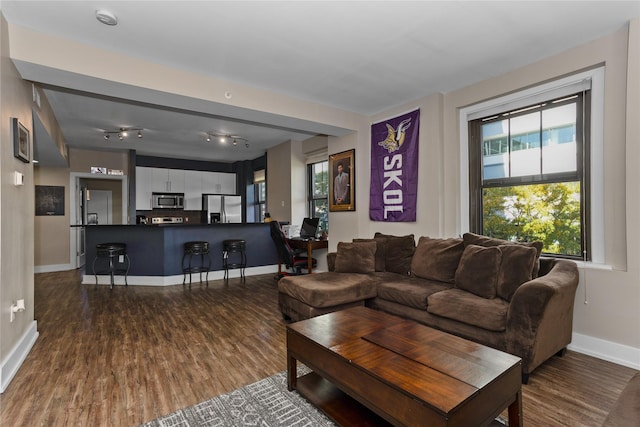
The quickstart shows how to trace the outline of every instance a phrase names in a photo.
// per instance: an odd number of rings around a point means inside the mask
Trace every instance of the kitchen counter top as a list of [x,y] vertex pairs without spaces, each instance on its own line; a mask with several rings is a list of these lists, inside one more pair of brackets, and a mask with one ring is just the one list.
[[229,239],[246,239],[247,270],[254,270],[254,274],[262,274],[277,271],[278,256],[270,235],[269,223],[246,223],[184,224],[112,225],[86,225],[86,275],[83,282],[94,283],[92,264],[96,254],[96,244],[108,242],[125,242],[131,263],[128,278],[130,284],[160,285],[181,284],[183,279],[182,268],[183,244],[190,241],[209,241],[211,264],[209,279],[223,278],[222,257],[222,241]]

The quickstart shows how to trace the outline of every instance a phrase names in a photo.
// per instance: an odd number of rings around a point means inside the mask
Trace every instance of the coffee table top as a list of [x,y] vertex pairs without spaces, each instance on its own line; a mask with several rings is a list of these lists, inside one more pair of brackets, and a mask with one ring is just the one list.
[[316,317],[288,325],[289,330],[300,334],[326,348],[352,365],[363,370],[397,389],[431,405],[437,411],[448,414],[506,373],[517,369],[518,385],[520,358],[491,348],[426,326],[418,323],[365,307],[357,307]]

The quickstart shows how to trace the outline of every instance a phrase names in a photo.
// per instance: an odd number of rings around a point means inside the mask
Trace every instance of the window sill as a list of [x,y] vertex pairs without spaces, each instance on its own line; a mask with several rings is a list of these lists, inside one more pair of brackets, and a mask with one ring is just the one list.
[[608,264],[603,264],[591,262],[579,261],[574,261],[577,265],[579,269],[599,270],[612,271],[614,267]]

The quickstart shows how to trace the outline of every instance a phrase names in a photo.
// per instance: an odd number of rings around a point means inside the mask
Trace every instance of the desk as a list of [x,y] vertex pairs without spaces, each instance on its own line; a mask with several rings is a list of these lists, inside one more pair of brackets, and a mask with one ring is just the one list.
[[308,271],[310,275],[312,272],[312,257],[313,249],[317,249],[328,248],[328,240],[310,240],[306,241],[301,239],[287,239],[288,242],[291,248],[296,249],[307,249],[308,265]]

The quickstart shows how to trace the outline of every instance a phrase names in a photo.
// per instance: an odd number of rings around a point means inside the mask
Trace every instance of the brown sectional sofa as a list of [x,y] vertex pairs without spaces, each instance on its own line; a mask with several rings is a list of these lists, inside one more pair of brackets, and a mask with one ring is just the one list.
[[310,275],[285,277],[279,281],[279,305],[284,317],[296,321],[357,305],[364,305],[414,320],[427,325],[521,357],[524,383],[535,368],[555,354],[563,352],[571,340],[574,298],[578,282],[578,271],[575,262],[560,259],[540,258],[541,243],[518,244],[469,233],[460,238],[436,239],[421,236],[416,247],[414,236],[392,236],[376,233],[373,239],[357,239],[350,243],[339,242],[337,252],[328,254],[329,271]]

